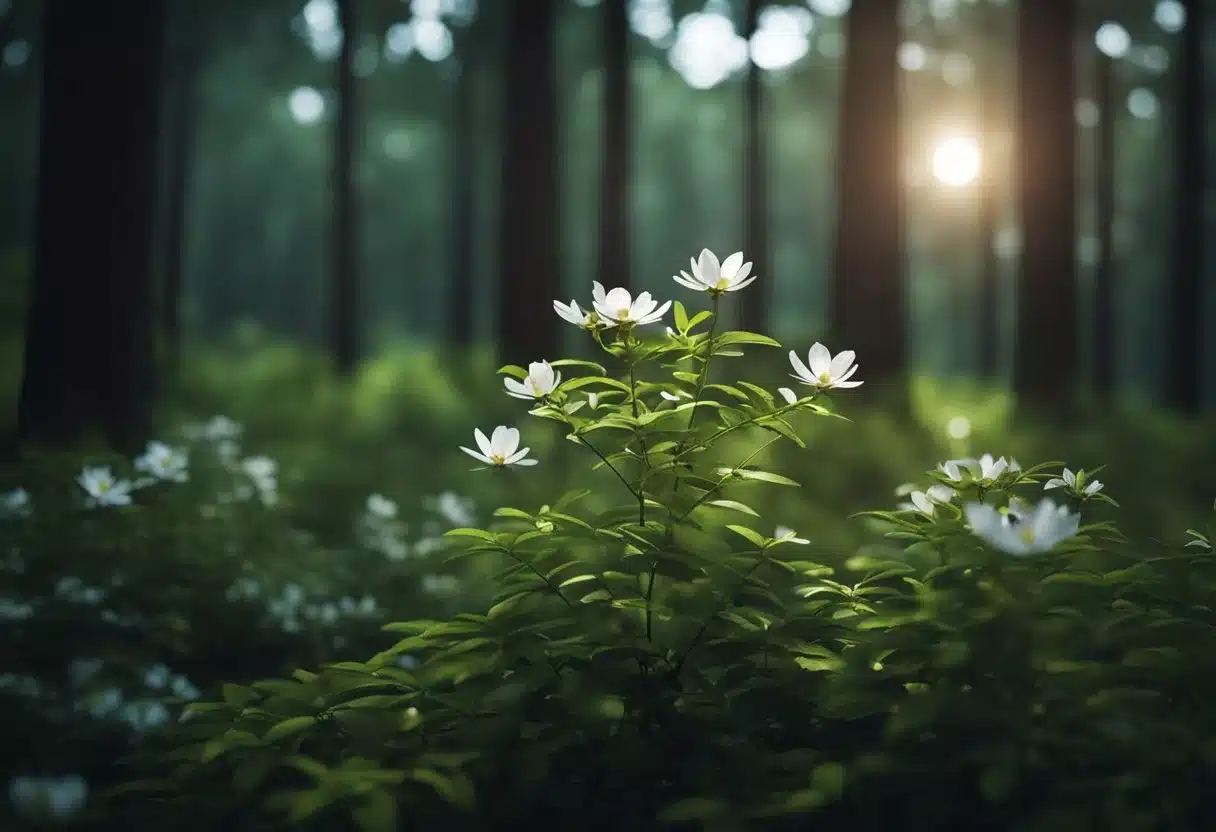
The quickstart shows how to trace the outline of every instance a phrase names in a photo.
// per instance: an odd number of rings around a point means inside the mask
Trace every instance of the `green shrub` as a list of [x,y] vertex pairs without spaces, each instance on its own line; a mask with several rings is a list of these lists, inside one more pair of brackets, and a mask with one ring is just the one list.
[[[483,613],[400,621],[385,626],[401,640],[363,661],[332,662],[246,685],[226,684],[219,699],[189,705],[182,720],[136,757],[149,774],[116,795],[115,809],[144,824],[186,829],[349,828],[367,829],[664,828],[823,828],[1203,830],[1216,810],[1203,775],[1216,761],[1215,589],[1209,530],[1192,530],[1191,546],[1128,544],[1108,520],[1081,524],[1081,515],[1116,505],[1086,472],[1062,474],[1056,462],[1024,469],[1003,458],[953,460],[922,476],[906,507],[864,515],[885,539],[831,564],[810,541],[816,529],[775,530],[759,509],[771,489],[799,484],[759,462],[778,441],[806,448],[797,427],[805,417],[834,415],[825,392],[848,384],[854,357],[814,346],[808,368],[792,353],[792,367],[811,393],[710,381],[710,358],[739,355],[740,345],[779,346],[763,335],[716,331],[718,300],[747,274],[704,256],[684,285],[709,289],[714,310],[691,315],[678,303],[667,338],[641,336],[668,306],[597,287],[593,314],[560,304],[559,315],[585,327],[617,367],[570,360],[503,368],[508,393],[534,399],[531,414],[556,423],[602,478],[551,501],[514,499],[490,526],[452,529],[456,558],[498,563],[497,593]],[[542,445],[520,450],[518,432],[502,425],[467,450],[525,495]],[[1048,487],[1062,503],[1023,499]],[[603,319],[629,313],[608,329]]]

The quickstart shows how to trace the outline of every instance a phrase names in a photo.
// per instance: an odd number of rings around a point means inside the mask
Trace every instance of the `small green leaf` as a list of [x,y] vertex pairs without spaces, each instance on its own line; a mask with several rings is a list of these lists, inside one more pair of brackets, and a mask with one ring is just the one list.
[[477,538],[488,542],[497,544],[498,541],[493,533],[481,529],[469,528],[457,528],[448,530],[444,534],[445,537],[456,537],[460,536]]
[[735,469],[735,475],[742,479],[757,480],[776,484],[800,487],[800,484],[794,480],[775,473],[757,470],[745,469]]
[[683,333],[687,331],[689,323],[687,313],[683,304],[679,301],[675,301],[673,305],[674,321],[678,332]]
[[725,527],[743,537],[757,547],[764,548],[768,542],[767,538],[755,531],[747,527],[733,524],[729,524]]
[[273,743],[302,732],[316,725],[318,721],[315,716],[297,716],[279,722],[266,731],[263,737],[263,742],[268,744]]
[[718,507],[730,509],[756,517],[760,517],[759,513],[743,503],[736,501],[727,499],[711,500],[706,504]]
[[527,378],[528,372],[525,368],[515,365],[505,365],[497,370],[497,374],[506,374],[521,379]]

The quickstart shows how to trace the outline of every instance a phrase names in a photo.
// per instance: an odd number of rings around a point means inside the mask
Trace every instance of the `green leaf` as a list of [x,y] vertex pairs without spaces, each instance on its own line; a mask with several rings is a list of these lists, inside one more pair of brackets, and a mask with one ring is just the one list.
[[756,517],[760,517],[759,513],[743,503],[737,501],[726,499],[708,501],[707,505],[730,509]]
[[481,529],[471,528],[456,528],[448,530],[444,534],[445,537],[472,537],[498,545],[497,537],[492,533]]
[[704,310],[693,315],[691,319],[689,319],[687,331],[689,331],[700,323],[712,316],[711,312]]
[[689,323],[687,313],[681,301],[675,301],[673,305],[674,321],[678,332],[683,333],[687,331]]
[[302,732],[316,725],[319,720],[314,716],[297,716],[279,722],[266,731],[263,737],[263,742],[267,744],[273,743]]
[[741,479],[757,480],[776,484],[800,487],[799,483],[791,479],[775,473],[757,470],[747,469],[736,469],[734,473]]
[[528,377],[528,371],[524,368],[517,365],[505,365],[497,370],[497,374],[504,374],[516,377],[516,378],[523,379]]
[[768,542],[767,538],[755,531],[747,527],[738,525],[729,524],[725,527],[743,537],[754,545],[760,548],[764,548]]
[[718,347],[750,344],[777,347],[783,346],[777,341],[769,337],[760,334],[743,331],[731,331],[718,336],[715,340]]
[[525,520],[531,522],[534,520],[534,516],[524,511],[509,507],[499,507],[492,514],[497,517],[507,517]]
[[559,359],[549,362],[550,366],[554,367],[573,366],[578,366],[587,367],[595,370],[602,375],[606,374],[606,369],[598,363],[586,360],[574,359]]
[[396,801],[390,792],[383,790],[378,790],[368,795],[365,803],[357,808],[353,813],[354,819],[362,832],[397,832],[397,806]]

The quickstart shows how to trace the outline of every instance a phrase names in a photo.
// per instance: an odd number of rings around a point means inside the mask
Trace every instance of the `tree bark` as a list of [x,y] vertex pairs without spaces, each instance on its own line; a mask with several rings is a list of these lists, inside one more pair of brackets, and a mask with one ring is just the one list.
[[1201,315],[1203,307],[1204,247],[1204,200],[1207,181],[1205,136],[1206,102],[1204,86],[1203,38],[1206,19],[1202,1],[1185,0],[1186,24],[1181,34],[1177,120],[1177,214],[1175,222],[1175,257],[1171,305],[1171,329],[1167,379],[1167,394],[1169,403],[1180,412],[1198,414],[1203,406]]
[[1017,299],[1017,331],[1014,367],[1014,389],[1030,407],[1065,413],[1070,405],[1077,378],[1077,297],[1075,253],[1077,224],[1075,207],[1076,173],[1076,145],[1074,111],[1076,86],[1073,48],[1076,25],[1075,0],[1023,0],[1018,11],[1018,80],[1017,190],[1023,230],[1023,249]]
[[[740,322],[744,330],[763,333],[768,329],[774,287],[769,254],[768,175],[768,142],[766,105],[762,71],[755,63],[749,61],[744,88],[745,145],[744,150],[744,259],[753,262],[753,273],[761,277],[748,289],[740,294]],[[749,40],[757,31],[761,0],[747,0],[745,24],[745,35]]]
[[469,31],[458,37],[458,46],[463,47],[456,54],[455,79],[453,93],[453,108],[449,115],[448,159],[451,194],[450,239],[451,268],[452,276],[448,301],[448,337],[455,346],[470,347],[474,340],[474,271],[473,250],[475,233],[474,154],[474,63],[478,51]]
[[615,287],[631,288],[629,215],[632,136],[632,117],[628,6],[627,0],[606,0],[602,4],[604,33],[603,38],[603,90],[602,153],[600,193],[598,280],[608,289]]
[[172,92],[170,112],[166,120],[168,132],[167,153],[167,171],[164,242],[159,311],[162,342],[167,365],[175,366],[179,356],[181,340],[181,301],[184,281],[188,209],[199,108],[198,77],[202,46],[201,23],[192,7],[183,6],[179,14],[174,65],[169,72]]
[[360,117],[357,85],[353,64],[358,38],[358,0],[338,0],[338,10],[343,39],[337,65],[337,110],[334,126],[332,170],[332,196],[333,200],[331,265],[330,330],[332,359],[339,373],[346,375],[353,373],[359,360],[359,290],[358,206],[357,183]]
[[1097,56],[1095,83],[1099,113],[1096,161],[1096,222],[1100,252],[1094,279],[1094,389],[1101,397],[1109,397],[1114,391],[1114,284],[1115,146],[1116,118],[1115,61],[1100,51]]
[[17,417],[21,442],[66,445],[95,433],[119,450],[134,450],[150,429],[154,373],[154,282],[153,225],[164,10],[161,0],[128,0],[122,4],[76,3],[69,0],[45,0],[43,34],[44,49],[34,275],[26,333],[25,368]]
[[831,350],[854,349],[869,389],[897,382],[906,369],[906,322],[903,277],[903,197],[899,109],[899,80],[896,57],[900,36],[898,0],[872,0],[853,4],[846,23],[847,37],[842,96],[837,197],[839,208],[835,262]]
[[556,76],[555,0],[512,0],[507,7],[504,136],[502,185],[500,282],[498,308],[498,333],[502,354],[508,361],[525,363],[555,357],[559,347],[558,318],[553,314],[551,302],[560,295],[559,161],[558,104]]

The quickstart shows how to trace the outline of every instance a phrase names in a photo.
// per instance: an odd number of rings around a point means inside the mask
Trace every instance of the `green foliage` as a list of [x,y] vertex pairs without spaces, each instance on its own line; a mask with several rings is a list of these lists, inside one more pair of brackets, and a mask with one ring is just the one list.
[[[1214,807],[1199,777],[1216,755],[1214,606],[1216,579],[1206,531],[1191,530],[1191,545],[1130,545],[1102,515],[1105,492],[1085,491],[1093,472],[1056,492],[1065,505],[1029,522],[1022,502],[1060,474],[1058,462],[1024,468],[986,459],[924,474],[913,507],[864,513],[882,539],[841,558],[790,531],[763,525],[771,495],[831,477],[804,420],[834,413],[822,392],[776,398],[760,385],[711,381],[711,358],[737,355],[741,345],[777,345],[761,335],[715,332],[716,315],[692,316],[677,306],[673,335],[645,340],[632,328],[592,332],[617,372],[590,362],[554,362],[568,375],[530,413],[555,424],[605,478],[536,505],[518,494],[487,526],[451,529],[454,560],[496,566],[496,592],[481,612],[393,622],[384,628],[400,639],[362,661],[328,661],[282,678],[225,687],[219,699],[190,705],[184,721],[141,750],[147,776],[124,790],[123,805],[142,809],[162,824],[203,828],[394,828],[511,829],[544,822],[556,828],[803,828],[809,817],[826,828],[1200,829]],[[970,520],[986,505],[1029,541],[1081,512],[1086,522],[1047,541],[1039,555],[1010,555],[1004,538]],[[767,450],[780,441],[805,450],[817,463],[798,478],[777,472]],[[515,484],[538,470],[493,472]],[[531,370],[508,365],[502,375],[525,379]]]

